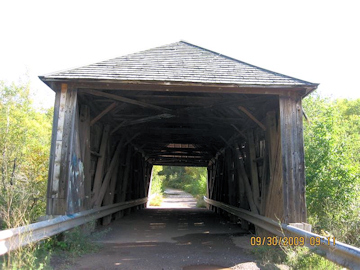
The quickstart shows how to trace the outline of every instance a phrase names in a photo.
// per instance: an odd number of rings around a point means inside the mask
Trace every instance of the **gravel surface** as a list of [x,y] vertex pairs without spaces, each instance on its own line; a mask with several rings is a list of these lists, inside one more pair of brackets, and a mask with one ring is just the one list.
[[[99,240],[102,246],[98,253],[85,255],[75,259],[72,265],[67,265],[66,269],[74,269],[85,270],[96,269],[100,270],[104,269],[155,270],[178,270],[247,269],[261,269],[250,251],[250,236],[237,225],[230,223],[219,215],[205,209],[194,208],[194,198],[184,193],[174,194],[178,191],[170,190],[167,198],[161,207],[153,207],[138,211],[113,222],[103,229],[111,229],[108,233]],[[64,266],[59,266],[54,269],[64,269]],[[178,198],[177,202],[174,197]]]

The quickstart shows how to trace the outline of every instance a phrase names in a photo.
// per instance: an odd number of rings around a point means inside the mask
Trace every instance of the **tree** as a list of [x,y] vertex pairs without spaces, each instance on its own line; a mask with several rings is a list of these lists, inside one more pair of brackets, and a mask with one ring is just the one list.
[[309,220],[314,225],[319,228],[330,231],[334,235],[340,240],[355,244],[360,244],[359,238],[360,216],[359,208],[360,190],[360,166],[359,162],[360,138],[360,115],[358,106],[360,101],[340,100],[334,101],[327,99],[323,99],[317,96],[311,96],[304,100],[304,108],[309,116],[309,121],[304,123],[304,136],[306,171],[306,179],[307,183],[306,190]]
[[40,111],[39,109],[35,109],[32,103],[28,84],[15,84],[7,85],[3,82],[0,82],[0,149],[1,153],[0,160],[0,188],[2,196],[0,198],[0,213],[6,227],[13,227],[34,221],[45,212],[45,197],[47,178],[51,134],[52,118],[52,110]]
[[164,166],[160,172],[159,170],[159,175],[163,175],[165,178],[162,184],[166,187],[175,188],[183,190],[195,196],[201,197],[206,194],[206,190],[207,172],[206,168],[200,167],[190,167],[168,166]]

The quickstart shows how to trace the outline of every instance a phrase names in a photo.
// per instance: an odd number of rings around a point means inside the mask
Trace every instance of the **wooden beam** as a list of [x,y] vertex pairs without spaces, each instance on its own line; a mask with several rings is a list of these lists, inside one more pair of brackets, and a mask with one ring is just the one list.
[[282,165],[283,185],[284,213],[285,223],[296,222],[306,222],[305,184],[305,174],[303,136],[302,107],[301,102],[301,98],[297,97],[279,97],[280,119],[281,146],[282,154]]
[[227,141],[223,136],[219,135],[219,138],[224,141],[227,146],[227,147],[232,148],[232,146],[229,141],[228,143],[228,139]]
[[237,128],[236,125],[232,124],[231,125],[244,139],[248,139],[247,138],[244,132]]
[[[107,189],[106,193],[103,200],[103,204],[104,206],[108,205],[113,204],[115,195],[115,189],[118,178],[118,174],[119,168],[121,166],[116,166],[112,173],[110,182]],[[111,213],[110,215],[103,217],[102,221],[102,225],[105,226],[111,223],[112,215]]]
[[92,203],[93,205],[98,197],[102,183],[104,170],[105,155],[109,137],[110,126],[104,126],[103,130],[100,147],[99,157],[97,162],[95,176],[94,178],[93,191]]
[[254,138],[253,130],[249,130],[248,135],[248,139],[249,157],[250,163],[249,161],[250,167],[251,183],[254,201],[258,209],[260,209],[260,205],[259,180],[258,173],[257,164],[255,160],[256,158],[256,154]]
[[157,161],[156,163],[155,161],[153,165],[168,166],[173,166],[190,167],[207,167],[207,163],[206,162],[194,163],[176,162],[165,162]]
[[243,184],[244,182],[245,188],[245,189],[249,204],[251,211],[255,213],[256,214],[258,214],[258,210],[256,205],[254,201],[252,189],[243,163],[243,159],[240,159],[241,155],[239,148],[240,147],[236,144],[235,143],[236,148],[235,149],[237,158],[235,159],[237,163],[239,170],[239,175],[242,179]]
[[190,106],[199,106],[204,107],[217,106],[215,107],[232,106],[245,105],[251,103],[261,103],[270,98],[268,95],[264,96],[264,95],[253,97],[242,95],[229,95],[229,97],[224,97],[223,95],[201,96],[195,96],[190,93],[187,95],[175,95],[172,93],[167,95],[149,94],[140,94],[136,96],[139,101],[151,102],[152,104],[163,105]]
[[124,202],[126,199],[126,195],[129,179],[130,174],[131,158],[133,150],[132,151],[132,146],[128,146],[127,152],[126,155],[126,163],[123,177],[122,182],[121,188],[121,192],[120,194],[117,202]]
[[71,164],[74,147],[74,132],[77,110],[77,89],[71,88],[66,84],[64,82],[57,91],[54,115],[54,124],[51,150],[52,151],[50,160],[48,193],[47,208],[47,215],[65,215],[68,211],[69,180],[72,173],[72,169]]
[[[61,158],[62,140],[62,135],[64,122],[65,112],[65,106],[67,90],[67,87],[64,86],[56,90],[54,109],[53,122],[51,144],[49,167],[48,179],[47,188],[47,195],[46,214],[49,215],[57,214],[58,194],[59,189],[60,167]],[[61,214],[65,213],[65,209],[60,210]]]
[[266,129],[266,127],[254,116],[245,108],[242,106],[237,107],[243,112],[252,120],[257,124],[265,131]]
[[[239,147],[235,142],[234,147],[234,149],[233,156],[235,164],[236,172],[237,186],[237,190],[240,208],[248,210],[249,204],[246,196],[245,185],[243,177],[241,177],[240,167],[238,161],[239,163],[239,157],[240,151]],[[248,230],[249,224],[245,219],[240,219],[241,221],[241,228],[245,230]]]
[[[202,115],[192,115],[189,119],[189,115],[183,114],[171,113],[175,116],[174,117],[167,120],[162,121],[162,123],[169,124],[185,124],[185,123],[189,125],[191,124],[196,125],[200,124],[209,126],[207,125],[211,124],[213,126],[227,126],[230,124],[238,124],[242,122],[241,118],[237,117],[238,118],[230,117],[217,117],[211,116],[205,117]],[[121,121],[139,118],[144,118],[148,117],[148,115],[140,114],[142,115],[132,114],[118,114],[120,115],[115,115],[113,118],[117,121]]]
[[316,84],[300,86],[270,86],[247,85],[231,84],[209,83],[179,82],[164,81],[158,82],[131,81],[121,82],[107,79],[94,81],[85,79],[65,79],[57,80],[40,77],[45,83],[54,82],[66,82],[74,84],[75,87],[87,91],[90,89],[115,90],[130,90],[168,92],[182,92],[205,93],[218,93],[223,94],[227,93],[248,94],[278,95],[287,96],[295,93],[302,96],[316,89],[318,85]]
[[267,112],[266,121],[267,128],[266,133],[266,142],[268,154],[269,162],[269,178],[267,188],[265,193],[265,216],[274,219],[280,219],[284,223],[283,183],[282,167],[281,154],[281,148],[279,127],[275,111]]
[[154,155],[191,155],[210,155],[212,154],[207,151],[199,151],[195,150],[189,151],[173,151],[165,150],[159,149],[161,150],[157,150],[153,151],[149,150],[147,152],[149,156]]
[[74,109],[75,110],[74,123],[72,130],[72,141],[70,149],[72,149],[70,154],[71,160],[69,159],[70,166],[69,171],[70,171],[68,179],[67,204],[67,209],[66,213],[71,214],[79,212],[85,210],[84,204],[86,199],[85,196],[85,183],[84,168],[81,149],[80,138],[80,134],[79,129],[80,125],[78,106],[76,105]]
[[174,115],[168,114],[161,114],[159,115],[158,115],[147,117],[142,118],[134,120],[126,120],[124,121],[113,129],[112,134],[116,132],[119,129],[124,127],[129,126],[146,123],[148,122],[164,119],[175,117]]
[[93,125],[98,121],[105,115],[117,106],[118,104],[117,102],[113,102],[113,103],[103,110],[101,113],[91,120],[90,125],[91,126]]
[[238,134],[234,134],[227,142],[225,147],[223,147],[219,150],[218,151],[215,156],[214,159],[209,162],[209,166],[216,161],[214,160],[216,159],[221,155],[225,153],[225,151],[228,147],[232,147],[231,145],[241,136],[242,136],[239,132]]
[[84,170],[85,191],[85,195],[84,208],[87,210],[91,208],[91,170],[91,160],[90,137],[90,108],[86,105],[81,105],[80,110],[80,121],[79,125],[81,152],[81,158],[83,162]]
[[[123,140],[121,140],[118,144],[111,160],[109,168],[102,182],[100,190],[96,193],[98,193],[98,197],[96,197],[94,204],[94,208],[99,207],[101,207],[106,191],[108,188],[110,181],[110,180],[113,175],[113,171],[118,164],[119,156],[122,144],[123,144]],[[115,183],[113,183],[113,189],[115,189]]]
[[82,91],[82,93],[96,96],[105,97],[110,99],[127,103],[131,104],[150,109],[152,109],[164,112],[172,112],[172,110],[162,107],[143,102],[132,99],[131,99],[117,95],[106,93],[101,91],[93,90],[85,90],[87,91]]
[[126,141],[125,145],[127,145],[132,142],[135,138],[139,136],[141,133],[140,132],[133,135],[133,136]]

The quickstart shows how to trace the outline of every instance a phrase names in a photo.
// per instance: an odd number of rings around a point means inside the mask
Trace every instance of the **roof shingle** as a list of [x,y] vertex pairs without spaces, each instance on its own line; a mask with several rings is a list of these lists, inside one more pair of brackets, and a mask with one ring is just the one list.
[[39,77],[44,81],[63,79],[87,79],[104,80],[127,81],[157,81],[180,82],[207,83],[235,84],[242,85],[297,86],[311,86],[315,84],[281,74],[257,67],[246,63],[200,47],[191,44],[183,41],[123,56],[82,67],[49,74]]

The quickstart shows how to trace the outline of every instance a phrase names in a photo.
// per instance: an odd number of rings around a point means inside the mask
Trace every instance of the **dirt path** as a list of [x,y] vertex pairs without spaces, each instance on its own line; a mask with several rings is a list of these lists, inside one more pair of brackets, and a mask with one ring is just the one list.
[[184,191],[176,189],[167,188],[164,192],[164,199],[162,202],[160,206],[151,206],[147,208],[196,208],[197,201],[196,200],[192,195]]
[[96,269],[100,270],[105,269],[153,270],[177,270],[246,269],[260,269],[255,262],[255,258],[251,253],[250,238],[238,225],[229,223],[219,215],[205,209],[194,208],[197,201],[186,193],[174,190],[168,190],[168,195],[161,206],[140,210],[117,221],[112,222],[107,228],[111,231],[100,240],[102,247],[97,253],[86,255],[75,260],[74,264],[66,269],[74,269],[85,270]]

